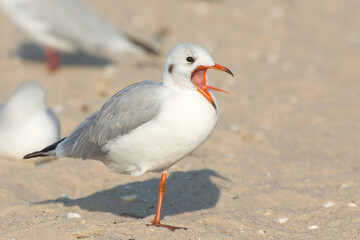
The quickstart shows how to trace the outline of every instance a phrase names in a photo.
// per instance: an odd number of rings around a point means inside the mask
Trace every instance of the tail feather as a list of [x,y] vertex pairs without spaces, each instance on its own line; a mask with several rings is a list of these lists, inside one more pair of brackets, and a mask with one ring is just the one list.
[[43,157],[51,155],[49,153],[49,152],[56,149],[57,145],[62,142],[62,141],[66,139],[66,137],[54,143],[53,144],[46,147],[40,151],[36,151],[32,153],[30,153],[24,156],[23,159],[26,159],[38,157]]

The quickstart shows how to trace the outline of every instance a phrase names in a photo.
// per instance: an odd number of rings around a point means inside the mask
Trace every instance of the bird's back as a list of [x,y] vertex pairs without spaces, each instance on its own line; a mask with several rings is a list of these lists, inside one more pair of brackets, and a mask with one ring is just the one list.
[[84,5],[81,0],[1,0],[4,10],[11,19],[36,42],[39,44],[54,48],[59,51],[68,52],[72,52],[80,50],[105,57],[115,59],[124,52],[141,53],[145,52],[134,44],[114,27],[105,20]]

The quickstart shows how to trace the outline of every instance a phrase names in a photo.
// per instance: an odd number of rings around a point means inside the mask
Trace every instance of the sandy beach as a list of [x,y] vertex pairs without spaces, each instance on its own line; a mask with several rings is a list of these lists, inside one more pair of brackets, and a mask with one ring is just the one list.
[[[87,0],[86,4],[124,32],[148,42],[161,51],[161,56],[130,56],[116,62],[84,54],[61,54],[61,67],[55,74],[48,74],[44,68],[43,50],[30,41],[0,12],[0,104],[4,103],[19,84],[30,79],[41,84],[46,91],[47,104],[56,112],[61,124],[61,137],[65,136],[91,113],[97,110],[114,94],[127,85],[144,80],[161,81],[162,68],[167,52],[176,44],[183,42],[195,42],[207,49],[216,62],[231,69],[236,78],[211,70],[207,74],[213,86],[229,91],[231,95],[216,93],[220,108],[219,122],[212,136],[199,149],[169,170],[161,223],[189,228],[172,232],[166,229],[145,226],[154,218],[157,199],[157,188],[161,174],[149,173],[136,177],[110,172],[106,166],[99,161],[72,159],[23,160],[0,158],[0,239],[127,239],[195,239],[360,239],[360,0],[340,1],[336,0],[302,1],[276,0],[265,1],[237,0],[189,1],[172,0],[145,1]],[[76,213],[73,219],[69,213]]]

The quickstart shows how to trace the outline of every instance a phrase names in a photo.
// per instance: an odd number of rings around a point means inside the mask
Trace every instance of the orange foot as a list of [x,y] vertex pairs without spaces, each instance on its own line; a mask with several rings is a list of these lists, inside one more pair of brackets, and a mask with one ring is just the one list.
[[187,230],[187,228],[183,227],[179,227],[173,226],[162,224],[160,222],[158,223],[147,224],[146,226],[150,226],[163,227],[168,229],[172,231],[174,231],[178,229],[182,229]]

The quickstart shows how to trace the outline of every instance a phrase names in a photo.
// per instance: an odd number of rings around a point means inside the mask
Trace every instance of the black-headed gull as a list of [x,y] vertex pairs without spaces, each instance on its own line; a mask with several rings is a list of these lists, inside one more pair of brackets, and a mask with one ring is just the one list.
[[148,45],[123,34],[107,22],[84,5],[81,0],[0,0],[0,4],[9,18],[30,38],[35,42],[45,48],[45,58],[48,70],[53,71],[57,68],[59,61],[58,52],[72,53],[78,51],[84,51],[99,56],[115,60],[119,60],[124,53],[140,54],[147,53],[158,54],[155,50]]
[[45,105],[45,93],[42,87],[38,84],[34,82],[25,82],[20,85],[12,94],[6,103],[0,107],[0,156],[21,159],[23,155],[29,152],[34,151],[40,147],[53,143],[55,141],[59,140],[60,130],[60,125],[58,120],[54,113]]
[[218,118],[218,107],[216,99],[211,90],[220,90],[208,85],[206,73],[207,69],[217,69],[233,75],[229,69],[215,63],[212,58],[205,49],[198,45],[189,43],[184,43],[176,46],[170,51],[166,59],[163,71],[163,80],[160,84],[150,81],[145,81],[133,84],[116,93],[99,111],[92,114],[71,132],[69,136],[39,151],[26,155],[25,158],[54,155],[58,157],[67,157],[100,160],[115,172],[137,176],[149,172],[162,172],[159,188],[158,204],[155,217],[152,221],[152,225],[163,227],[173,230],[178,228],[167,225],[160,224],[160,215],[162,199],[165,189],[166,171],[172,166],[201,145],[210,136],[216,125]]

